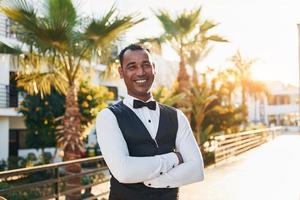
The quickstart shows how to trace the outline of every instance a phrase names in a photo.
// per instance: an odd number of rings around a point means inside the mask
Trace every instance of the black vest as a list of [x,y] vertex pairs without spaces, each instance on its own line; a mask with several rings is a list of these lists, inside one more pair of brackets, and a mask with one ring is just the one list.
[[[120,129],[127,144],[130,156],[141,157],[158,155],[173,152],[175,148],[175,143],[178,126],[177,113],[175,109],[161,104],[159,104],[160,112],[160,116],[158,129],[156,137],[156,142],[152,138],[150,134],[142,122],[132,110],[125,105],[124,105],[122,101],[108,108],[115,114]],[[154,188],[146,187],[143,183],[127,184],[120,183],[117,179],[112,176],[111,181],[110,195],[109,200],[177,200],[178,188]]]

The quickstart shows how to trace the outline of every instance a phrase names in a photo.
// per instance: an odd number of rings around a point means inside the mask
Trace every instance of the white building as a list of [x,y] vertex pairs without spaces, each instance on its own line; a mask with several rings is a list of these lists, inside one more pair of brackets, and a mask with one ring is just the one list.
[[253,99],[248,101],[248,106],[249,120],[253,122],[261,122],[267,125],[278,125],[293,126],[297,126],[297,119],[299,119],[299,92],[297,87],[290,85],[286,85],[278,81],[269,81],[265,83],[270,93],[270,97],[258,100],[255,103]]
[[[16,82],[14,78],[15,76],[16,66],[12,59],[12,56],[5,54],[0,54],[0,118],[0,138],[1,136],[0,145],[0,159],[6,159],[10,155],[18,155],[18,149],[21,149],[24,143],[24,130],[26,129],[24,125],[22,115],[18,113],[17,109],[20,98],[16,90]],[[9,29],[10,25],[9,21],[2,15],[0,15],[0,35],[1,39],[6,38],[9,43],[14,40],[13,38],[14,36],[10,34]]]

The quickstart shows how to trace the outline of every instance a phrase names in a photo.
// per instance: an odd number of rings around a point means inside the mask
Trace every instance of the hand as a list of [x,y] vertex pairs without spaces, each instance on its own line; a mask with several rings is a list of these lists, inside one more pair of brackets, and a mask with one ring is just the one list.
[[179,162],[179,164],[183,163],[183,159],[181,154],[178,152],[173,152],[177,155]]

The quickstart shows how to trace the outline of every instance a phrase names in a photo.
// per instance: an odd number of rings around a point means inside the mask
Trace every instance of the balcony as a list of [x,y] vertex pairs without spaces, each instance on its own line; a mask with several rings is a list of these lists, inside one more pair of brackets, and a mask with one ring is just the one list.
[[17,88],[14,86],[7,85],[3,84],[0,84],[0,108],[14,108],[18,107],[18,100],[19,100]]
[[3,15],[0,15],[0,36],[7,38],[10,38],[15,39],[16,37],[16,35],[12,29],[12,27],[14,24],[15,23],[11,20],[7,18]]

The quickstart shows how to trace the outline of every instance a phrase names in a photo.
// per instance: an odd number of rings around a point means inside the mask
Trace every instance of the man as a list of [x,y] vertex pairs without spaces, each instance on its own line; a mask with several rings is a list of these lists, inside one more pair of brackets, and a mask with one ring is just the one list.
[[124,79],[128,94],[123,101],[103,110],[98,114],[96,122],[97,136],[102,153],[112,175],[109,200],[174,200],[178,199],[178,187],[195,182],[200,181],[204,178],[202,157],[187,119],[181,111],[155,102],[150,92],[155,76],[155,66],[151,58],[149,51],[136,44],[132,44],[122,50],[119,56],[120,64],[119,71],[120,77]]

